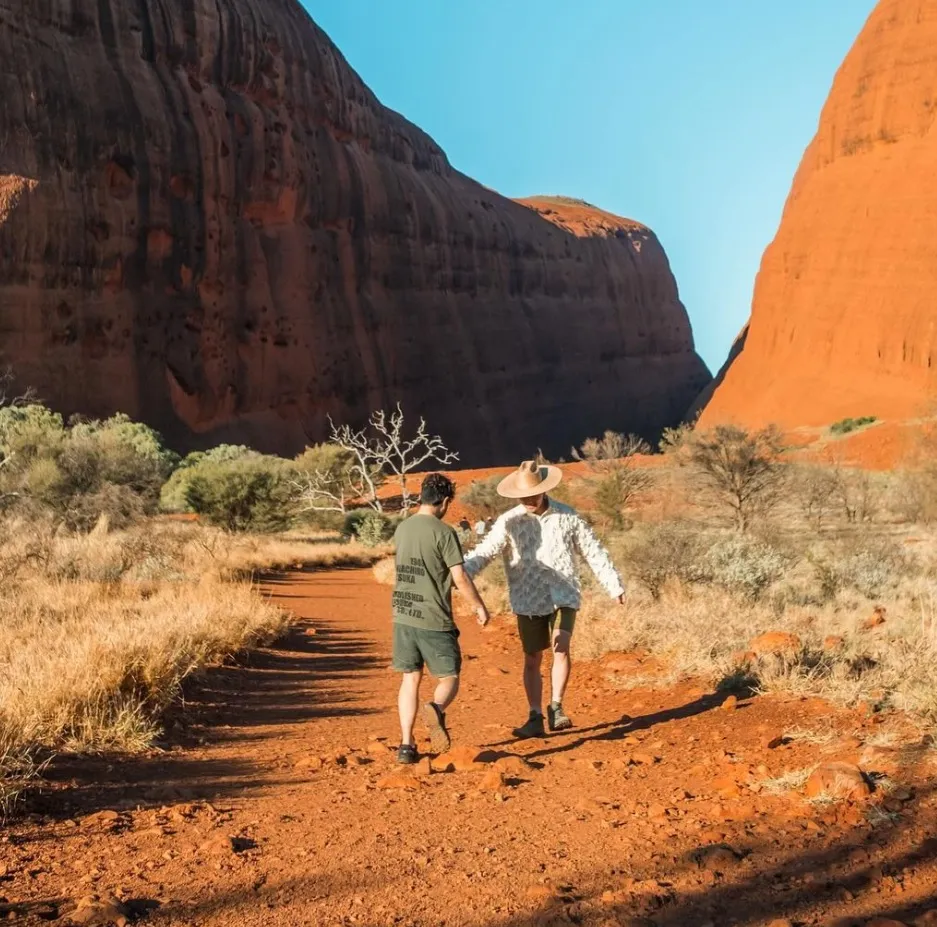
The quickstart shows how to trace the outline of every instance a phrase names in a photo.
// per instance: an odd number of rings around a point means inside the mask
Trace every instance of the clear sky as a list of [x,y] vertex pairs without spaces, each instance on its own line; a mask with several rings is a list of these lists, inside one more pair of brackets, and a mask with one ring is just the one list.
[[444,149],[455,167],[505,195],[560,194],[577,197],[652,226],[664,245],[690,315],[700,353],[715,372],[749,313],[753,283],[763,250],[774,235],[795,170],[812,135],[836,70],[875,4],[871,0],[547,0],[301,0],[381,101],[427,131]]

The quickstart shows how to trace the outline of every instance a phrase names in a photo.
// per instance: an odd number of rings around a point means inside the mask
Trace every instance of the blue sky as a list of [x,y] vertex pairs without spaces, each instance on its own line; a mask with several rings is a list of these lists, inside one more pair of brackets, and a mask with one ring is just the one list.
[[762,252],[775,233],[794,172],[812,135],[836,70],[874,6],[874,0],[595,0],[580,4],[554,0],[303,0],[305,6],[379,98],[436,138],[456,168],[510,197],[542,193],[575,196],[652,226],[667,251],[703,357],[715,372],[749,313],[752,289]]

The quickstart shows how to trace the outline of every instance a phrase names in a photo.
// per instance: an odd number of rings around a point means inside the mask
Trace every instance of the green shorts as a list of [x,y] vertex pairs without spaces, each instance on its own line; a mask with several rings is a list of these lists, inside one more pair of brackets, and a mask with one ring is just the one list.
[[462,656],[458,639],[459,635],[458,629],[444,631],[421,628],[393,622],[393,669],[399,672],[406,673],[422,671],[425,666],[434,677],[439,678],[458,676],[461,670]]
[[532,655],[551,648],[553,634],[555,630],[562,630],[572,634],[574,629],[577,613],[575,608],[562,607],[555,610],[553,614],[542,616],[517,616],[519,634],[523,648],[525,654]]

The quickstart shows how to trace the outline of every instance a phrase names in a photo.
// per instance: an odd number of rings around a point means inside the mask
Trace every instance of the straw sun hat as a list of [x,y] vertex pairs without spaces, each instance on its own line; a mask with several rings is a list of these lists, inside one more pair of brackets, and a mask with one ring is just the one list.
[[547,465],[540,466],[534,461],[525,461],[517,469],[502,480],[497,487],[497,493],[503,497],[514,499],[521,499],[547,492],[556,487],[562,480],[562,472],[558,467]]

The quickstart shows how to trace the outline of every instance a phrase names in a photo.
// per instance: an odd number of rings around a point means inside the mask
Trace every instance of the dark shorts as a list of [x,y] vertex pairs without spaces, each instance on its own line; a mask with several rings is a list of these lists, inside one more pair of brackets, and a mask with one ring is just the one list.
[[433,630],[406,625],[395,622],[393,626],[393,670],[405,673],[423,671],[424,665],[435,678],[458,676],[461,670],[462,656],[458,639],[459,633],[458,629],[447,631]]
[[542,616],[517,616],[518,629],[524,653],[532,655],[551,648],[553,634],[555,630],[562,630],[572,634],[574,629],[577,613],[574,608],[563,607],[555,610],[553,614]]

